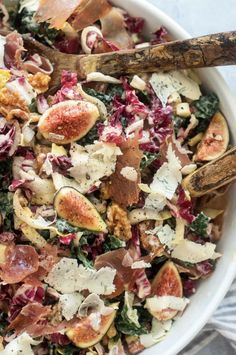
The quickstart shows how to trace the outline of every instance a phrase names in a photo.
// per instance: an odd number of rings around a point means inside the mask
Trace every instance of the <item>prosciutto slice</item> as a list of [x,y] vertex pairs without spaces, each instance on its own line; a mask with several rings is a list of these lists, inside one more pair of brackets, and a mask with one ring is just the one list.
[[[120,147],[123,155],[118,156],[117,160],[116,169],[114,173],[110,178],[111,182],[109,189],[110,194],[111,198],[121,206],[125,207],[129,206],[138,202],[139,196],[140,191],[138,185],[140,181],[140,174],[139,170],[140,164],[142,157],[142,153],[139,149],[139,146],[137,138],[132,138],[123,143]],[[135,169],[138,173],[138,177],[137,181],[131,181],[125,178],[120,172],[125,167],[131,167]]]
[[4,57],[4,61],[7,68],[16,67],[14,68],[21,69],[22,67],[23,62],[22,58],[22,55],[25,50],[23,40],[21,35],[15,31],[7,35],[6,38],[5,50]]
[[37,22],[47,22],[51,25],[49,26],[57,29],[61,29],[64,25],[67,20],[73,15],[70,21],[73,27],[78,31],[91,24],[95,22],[100,18],[104,16],[111,8],[111,7],[106,0],[69,0],[71,1],[63,0],[41,0],[39,7],[34,17]]
[[17,283],[21,281],[26,277],[31,274],[37,271],[39,266],[39,259],[38,255],[36,251],[32,246],[26,245],[11,245],[6,248],[5,255],[5,263],[0,265],[0,276],[3,281],[9,284]]

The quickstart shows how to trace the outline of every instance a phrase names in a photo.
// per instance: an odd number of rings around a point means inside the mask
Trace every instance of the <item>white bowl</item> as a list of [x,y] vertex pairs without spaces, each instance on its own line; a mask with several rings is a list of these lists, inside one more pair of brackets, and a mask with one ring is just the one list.
[[[230,286],[235,275],[236,265],[236,239],[235,235],[236,225],[235,215],[236,205],[236,186],[233,186],[231,192],[231,200],[225,218],[222,238],[218,245],[218,249],[223,255],[217,264],[216,270],[210,278],[200,284],[195,295],[191,299],[190,304],[180,319],[175,322],[173,327],[166,339],[153,347],[148,349],[143,352],[144,355],[158,354],[171,355],[175,355],[189,343],[197,334],[206,323],[225,295]],[[153,33],[160,25],[164,25],[175,39],[185,39],[191,36],[169,17],[157,8],[144,0],[112,0],[112,3],[127,10],[131,15],[144,17],[146,21],[145,34]],[[216,69],[202,69],[198,71],[206,89],[215,92],[219,97],[221,104],[221,110],[227,118],[231,133],[232,142],[236,142],[236,110],[235,99],[221,76]]]

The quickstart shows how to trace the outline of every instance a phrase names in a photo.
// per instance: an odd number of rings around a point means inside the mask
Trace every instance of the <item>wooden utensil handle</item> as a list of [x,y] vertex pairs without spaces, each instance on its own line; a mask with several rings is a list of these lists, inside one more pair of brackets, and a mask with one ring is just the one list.
[[89,72],[99,71],[107,75],[136,74],[139,72],[155,72],[159,70],[164,71],[169,70],[208,67],[223,65],[229,65],[236,64],[236,31],[215,34],[182,41],[175,41],[140,49],[131,50],[94,55],[85,56],[78,59],[78,71],[84,78]]
[[236,179],[236,147],[234,147],[219,158],[205,165],[198,169],[188,176],[183,180],[183,187],[189,191],[191,196],[198,197],[217,189],[231,182]]

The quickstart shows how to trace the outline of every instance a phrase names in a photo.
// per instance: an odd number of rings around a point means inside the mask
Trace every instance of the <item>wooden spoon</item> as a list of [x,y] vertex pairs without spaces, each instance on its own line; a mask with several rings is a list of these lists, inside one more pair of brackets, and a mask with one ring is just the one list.
[[54,66],[54,72],[52,76],[51,86],[55,86],[59,85],[61,73],[63,69],[78,73],[80,79],[86,79],[87,74],[97,71],[107,75],[115,76],[125,74],[136,74],[142,72],[153,72],[182,69],[207,67],[236,64],[236,31],[208,35],[188,40],[169,42],[140,49],[124,50],[123,51],[100,54],[86,55],[81,55],[65,54],[44,45],[40,43],[28,35],[23,35],[26,49],[33,53],[38,52],[49,59]]
[[184,179],[182,184],[185,189],[187,189],[192,197],[198,197],[208,193],[221,187],[235,180],[236,180],[236,146],[225,153],[225,154],[215,160],[210,162],[206,164],[189,175]]

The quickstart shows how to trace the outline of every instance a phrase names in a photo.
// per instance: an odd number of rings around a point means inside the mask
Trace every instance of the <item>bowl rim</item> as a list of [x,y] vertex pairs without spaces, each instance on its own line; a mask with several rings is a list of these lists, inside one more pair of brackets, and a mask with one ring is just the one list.
[[[165,351],[165,355],[174,355],[181,351],[183,348],[191,342],[206,324],[225,296],[231,285],[236,275],[236,256],[234,260],[230,260],[228,266],[227,271],[224,276],[221,287],[217,291],[212,299],[210,304],[208,304],[204,313],[196,322],[193,322],[189,328],[189,331],[183,336],[178,338],[174,345]],[[153,13],[153,17],[156,17],[157,19],[168,23],[168,28],[169,32],[175,33],[177,38],[182,39],[186,39],[192,37],[188,32],[173,19],[155,5],[151,3],[147,0],[125,0],[133,6],[133,8],[145,8],[149,11]],[[211,76],[215,82],[220,80],[222,90],[227,93],[228,101],[235,100],[235,98],[225,80],[218,70],[214,68],[207,68],[207,71],[211,73]],[[158,348],[158,343],[152,347],[143,351],[142,354],[150,355],[155,353]],[[117,0],[116,0],[117,6],[119,6]],[[132,10],[130,13],[132,14]]]

